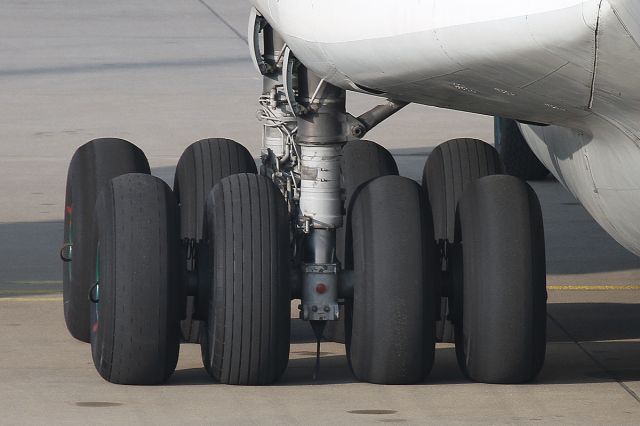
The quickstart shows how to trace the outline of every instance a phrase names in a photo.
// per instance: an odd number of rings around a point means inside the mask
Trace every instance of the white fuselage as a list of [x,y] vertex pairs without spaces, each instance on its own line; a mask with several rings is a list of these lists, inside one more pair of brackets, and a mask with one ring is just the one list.
[[344,89],[383,94],[387,97],[429,105],[548,124],[544,127],[520,125],[525,137],[536,154],[555,176],[576,196],[598,222],[619,242],[640,256],[640,121],[640,0],[416,0],[390,1],[344,0],[252,0],[256,7],[282,36],[298,59],[325,80]]

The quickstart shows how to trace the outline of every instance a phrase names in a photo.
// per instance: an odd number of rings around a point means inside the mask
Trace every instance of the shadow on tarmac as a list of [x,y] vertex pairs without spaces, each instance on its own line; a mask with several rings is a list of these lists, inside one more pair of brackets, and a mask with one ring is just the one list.
[[[640,370],[636,361],[640,356],[640,342],[599,342],[589,345],[588,351],[599,363],[594,362],[572,344],[558,344],[548,346],[546,363],[540,375],[531,383],[517,386],[533,386],[551,384],[582,384],[612,382],[624,382],[640,380]],[[291,359],[283,377],[275,386],[293,386],[308,385],[312,386],[360,383],[351,372],[345,355],[322,356],[319,378],[315,382],[312,378],[316,358],[310,357]],[[467,384],[471,382],[463,375],[458,367],[454,347],[441,347],[436,349],[436,361],[428,379],[418,385]],[[165,386],[220,385],[207,374],[204,368],[189,368],[190,369],[177,370]],[[615,368],[601,366],[605,364],[609,365],[614,364]]]
[[[603,341],[640,339],[640,304],[626,303],[549,303],[548,308],[548,321],[547,334],[548,342],[599,342]],[[291,319],[291,343],[315,343],[315,338],[308,323],[299,319]],[[563,330],[554,325],[554,320],[561,322]]]
[[[598,342],[610,340],[619,340],[640,339],[640,304],[608,303],[553,303],[548,305],[548,314],[561,323],[563,328],[568,331],[573,339],[582,342]],[[548,327],[548,342],[567,342],[567,336],[563,331]]]

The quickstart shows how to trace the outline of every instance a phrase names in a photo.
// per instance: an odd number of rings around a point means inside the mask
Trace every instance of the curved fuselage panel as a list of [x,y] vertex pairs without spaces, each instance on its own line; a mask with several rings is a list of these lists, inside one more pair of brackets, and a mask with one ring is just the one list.
[[624,246],[640,256],[640,221],[634,218],[640,208],[640,78],[640,3],[635,0],[485,0],[416,0],[372,2],[364,0],[252,0],[257,8],[281,35],[298,58],[309,68],[332,84],[351,90],[382,92],[384,96],[423,104],[548,124],[553,126],[522,126],[527,141],[549,169],[580,200],[599,223]]

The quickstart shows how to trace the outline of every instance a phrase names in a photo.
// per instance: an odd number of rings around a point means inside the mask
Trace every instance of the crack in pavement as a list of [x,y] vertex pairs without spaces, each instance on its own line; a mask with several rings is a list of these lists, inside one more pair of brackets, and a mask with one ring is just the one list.
[[551,314],[547,313],[548,318],[574,343],[578,346],[583,353],[598,367],[612,379],[616,381],[630,396],[636,400],[636,402],[640,403],[640,397],[630,388],[625,384],[623,380],[618,377],[615,373],[608,368],[594,356],[575,338],[571,335],[565,327],[561,325],[559,321],[554,318]]
[[200,3],[206,8],[227,27],[239,38],[246,44],[248,45],[248,41],[246,37],[234,27],[221,15],[217,12],[204,0],[198,0],[199,4]]

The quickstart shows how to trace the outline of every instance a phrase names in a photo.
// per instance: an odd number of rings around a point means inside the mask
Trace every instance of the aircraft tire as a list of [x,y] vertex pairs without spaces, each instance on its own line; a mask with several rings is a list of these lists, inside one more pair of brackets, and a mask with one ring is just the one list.
[[[203,237],[204,209],[206,198],[210,191],[222,178],[239,173],[257,173],[255,161],[247,149],[235,141],[221,138],[211,138],[198,141],[186,148],[179,160],[176,171],[174,182],[174,190],[180,209],[180,241],[192,241],[199,245]],[[184,319],[181,323],[182,340],[187,343],[199,343],[200,320],[206,319],[208,304],[206,300],[199,301],[196,296],[187,296],[185,308]],[[186,259],[183,268],[186,275],[187,264],[191,261]],[[194,263],[196,270],[200,265],[196,258]],[[184,250],[185,258],[189,255],[194,255]],[[206,271],[202,271],[203,276],[207,276]]]
[[500,155],[506,173],[520,178],[526,180],[541,180],[545,178],[549,175],[549,171],[540,161],[535,155],[525,140],[515,120],[494,117],[495,146]]
[[238,385],[266,385],[277,381],[284,372],[288,362],[290,335],[290,263],[289,218],[286,204],[280,191],[269,178],[253,174],[236,174],[223,179],[211,191],[206,204],[206,234],[210,240],[209,259],[214,268],[210,284],[209,313],[201,343],[203,361],[208,372],[214,379],[222,383]]
[[365,183],[377,177],[389,175],[398,175],[398,167],[391,153],[384,147],[374,142],[366,140],[356,140],[348,143],[344,146],[342,155],[341,164],[343,171],[343,183],[346,193],[346,200],[345,205],[348,207],[357,189]]
[[149,385],[164,383],[175,370],[178,357],[180,340],[180,306],[176,303],[181,293],[178,271],[178,207],[171,189],[159,178],[143,174],[128,174],[112,179],[101,192],[96,203],[95,226],[98,237],[94,272],[98,285],[91,290],[92,306],[91,346],[94,363],[101,376],[111,383],[135,385]]
[[67,329],[74,338],[84,342],[90,342],[90,321],[88,293],[93,281],[91,273],[94,254],[89,248],[95,239],[93,231],[93,213],[97,196],[101,188],[112,178],[125,173],[150,173],[148,162],[143,152],[137,147],[129,142],[120,139],[104,138],[90,141],[77,149],[72,158],[67,174],[64,220],[64,245],[72,244],[71,255],[67,254],[66,262],[63,266],[63,285],[64,315]]
[[505,175],[483,177],[469,185],[459,202],[457,216],[459,220],[456,231],[456,246],[452,257],[454,276],[456,331],[456,351],[460,367],[470,379],[478,382],[514,384],[531,381],[539,373],[544,361],[546,345],[546,318],[545,255],[543,227],[540,205],[536,195],[529,185],[517,178]]
[[434,305],[435,252],[432,243],[432,226],[422,208],[421,191],[419,185],[409,179],[396,176],[383,176],[368,182],[355,194],[350,213],[350,219],[353,242],[353,260],[355,277],[353,301],[346,315],[346,339],[349,362],[353,373],[359,380],[380,384],[410,384],[422,382],[432,368],[435,348]]
[[[425,198],[425,202],[430,204],[433,213],[434,231],[434,236],[436,244],[442,241],[453,242],[454,240],[456,206],[466,187],[477,179],[486,176],[501,173],[501,165],[498,154],[494,148],[481,140],[465,138],[461,138],[448,141],[436,147],[430,155],[424,167],[422,182]],[[438,298],[440,317],[436,324],[436,333],[438,341],[452,343],[455,337],[455,329],[450,319],[450,302],[447,294],[443,294]],[[448,276],[443,279],[448,280]]]
[[[394,159],[390,152],[380,145],[374,142],[366,140],[355,140],[347,143],[343,149],[341,164],[343,180],[343,187],[345,191],[345,210],[347,210],[351,199],[359,187],[370,180],[381,176],[392,175],[398,175],[398,168]],[[344,221],[345,226],[336,230],[336,239],[337,243],[336,254],[345,267],[350,267],[352,244],[346,239],[346,215]],[[345,343],[344,317],[344,307],[341,307],[341,320],[328,322],[323,336],[328,340],[340,343]]]

